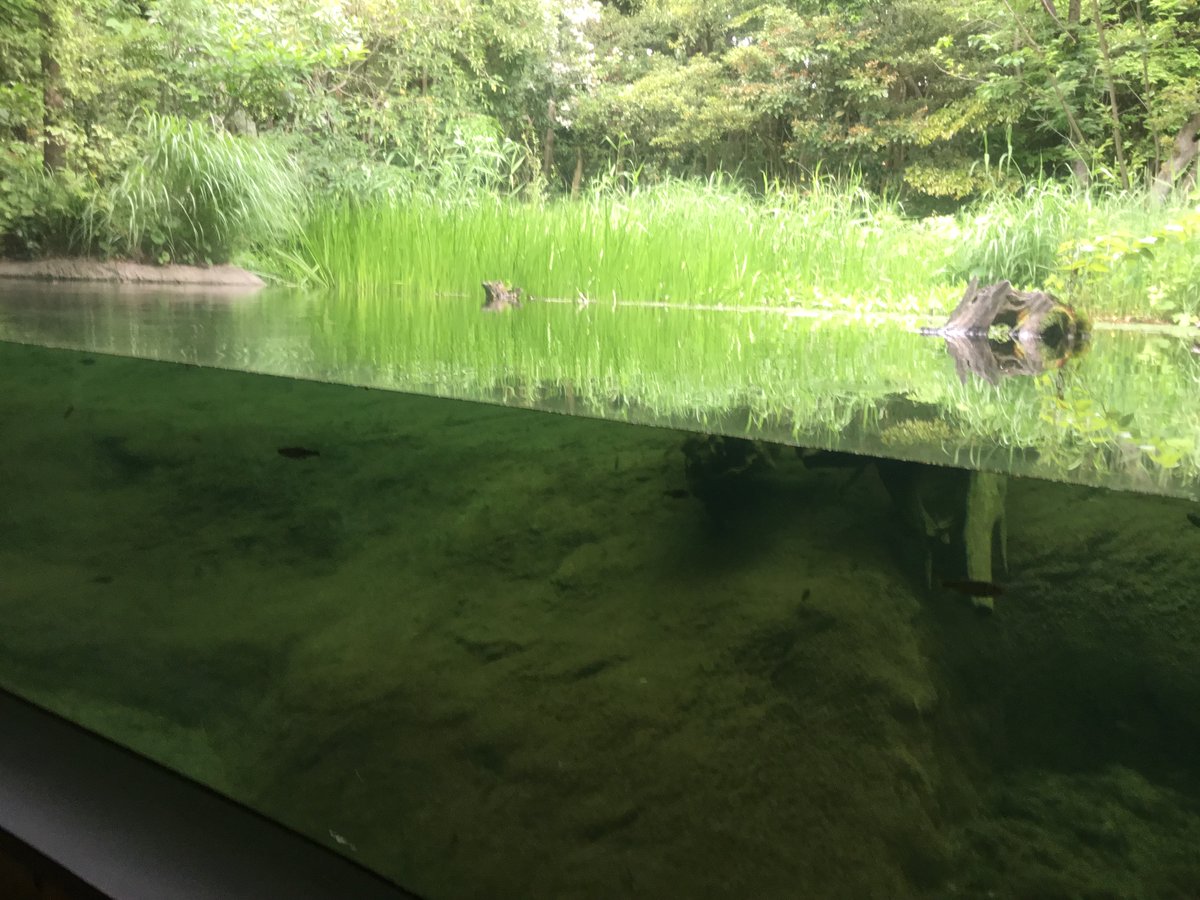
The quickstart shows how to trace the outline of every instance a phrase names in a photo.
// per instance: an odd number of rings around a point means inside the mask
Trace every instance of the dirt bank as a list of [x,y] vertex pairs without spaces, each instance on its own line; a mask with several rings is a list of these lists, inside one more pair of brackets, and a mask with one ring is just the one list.
[[255,274],[235,266],[225,265],[206,267],[182,265],[155,266],[124,261],[107,261],[83,258],[53,258],[44,260],[24,261],[0,260],[0,278],[12,278],[48,281],[93,281],[138,284],[196,285],[251,288],[264,286],[265,282]]

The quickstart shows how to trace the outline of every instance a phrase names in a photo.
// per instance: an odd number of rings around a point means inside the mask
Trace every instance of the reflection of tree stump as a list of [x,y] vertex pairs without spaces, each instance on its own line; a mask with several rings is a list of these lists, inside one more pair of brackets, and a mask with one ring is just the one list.
[[510,288],[501,281],[482,282],[482,286],[485,291],[485,300],[482,306],[482,311],[495,312],[503,311],[512,308],[521,308],[521,303],[520,299],[521,293],[520,289]]
[[[966,562],[967,580],[979,582],[991,582],[993,578],[993,552],[997,550],[1002,567],[1007,572],[1007,526],[1005,505],[1007,485],[1007,476],[974,470],[970,475],[962,533]],[[972,597],[972,603],[978,607],[993,608],[992,597]]]

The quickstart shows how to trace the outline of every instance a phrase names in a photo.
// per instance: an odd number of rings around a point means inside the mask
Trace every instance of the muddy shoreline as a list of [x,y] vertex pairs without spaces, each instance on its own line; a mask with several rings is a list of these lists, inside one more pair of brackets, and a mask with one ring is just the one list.
[[125,261],[109,261],[86,258],[51,258],[39,260],[25,261],[0,259],[0,280],[15,279],[48,282],[73,281],[144,285],[185,285],[252,289],[264,287],[266,283],[262,278],[240,267],[229,265],[219,265],[207,267],[184,265],[157,266]]

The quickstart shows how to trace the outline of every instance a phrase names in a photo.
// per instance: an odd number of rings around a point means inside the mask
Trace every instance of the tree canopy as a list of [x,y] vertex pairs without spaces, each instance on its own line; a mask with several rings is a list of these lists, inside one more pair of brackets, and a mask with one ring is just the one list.
[[1194,167],[1200,110],[1200,4],[1193,0],[918,0],[765,0],[77,0],[0,0],[0,179],[0,217],[14,215],[13,173],[37,164],[85,186],[113,177],[133,151],[130,123],[151,113],[199,120],[235,133],[274,134],[306,159],[306,172],[329,186],[389,167],[421,171],[486,152],[492,172],[512,186],[567,191],[585,176],[738,173],[747,179],[804,180],[816,171],[854,170],[875,188],[947,203],[971,196],[985,182],[984,163],[1003,161],[1025,173],[1125,186],[1155,181],[1164,192]]

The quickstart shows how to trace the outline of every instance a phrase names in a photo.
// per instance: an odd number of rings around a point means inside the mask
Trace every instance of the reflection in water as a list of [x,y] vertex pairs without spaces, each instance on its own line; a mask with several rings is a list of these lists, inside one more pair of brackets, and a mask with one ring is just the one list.
[[[0,683],[235,796],[431,897],[1191,897],[1200,885],[1200,771],[1194,749],[1200,737],[1199,533],[1189,503],[1009,477],[1002,506],[973,507],[971,472],[913,469],[789,449],[683,450],[695,438],[672,431],[157,363],[1,345],[0,454],[6,493],[0,508]],[[955,582],[969,580],[970,533],[986,533],[989,553],[1003,526],[1009,565],[992,616],[979,617]],[[280,448],[317,450],[302,460]]]
[[758,440],[1200,499],[1200,406],[1194,403],[1196,360],[1181,340],[1151,331],[1104,332],[1084,359],[1037,377],[962,381],[936,346],[894,321],[857,322],[780,310],[691,309],[538,302],[507,315],[484,315],[474,298],[265,292],[251,299],[193,301],[141,295],[132,303],[122,295],[19,293],[0,287],[0,339],[518,406]]

